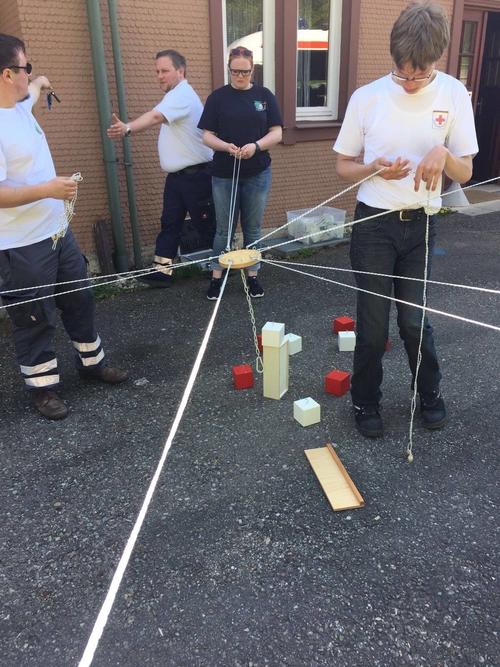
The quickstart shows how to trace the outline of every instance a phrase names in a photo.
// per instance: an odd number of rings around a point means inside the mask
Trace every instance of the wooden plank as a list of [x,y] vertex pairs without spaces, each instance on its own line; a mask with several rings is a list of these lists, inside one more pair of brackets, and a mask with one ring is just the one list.
[[327,447],[305,450],[305,453],[313,470],[316,475],[327,498],[334,511],[338,511],[352,509],[356,509],[364,506],[364,500],[355,486],[342,463],[330,444],[326,446]]

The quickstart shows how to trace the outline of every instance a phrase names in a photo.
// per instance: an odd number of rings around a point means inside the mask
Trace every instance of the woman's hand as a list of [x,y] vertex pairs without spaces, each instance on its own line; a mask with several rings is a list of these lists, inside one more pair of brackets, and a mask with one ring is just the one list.
[[244,145],[241,149],[241,158],[244,159],[248,159],[254,156],[256,152],[257,148],[254,142]]

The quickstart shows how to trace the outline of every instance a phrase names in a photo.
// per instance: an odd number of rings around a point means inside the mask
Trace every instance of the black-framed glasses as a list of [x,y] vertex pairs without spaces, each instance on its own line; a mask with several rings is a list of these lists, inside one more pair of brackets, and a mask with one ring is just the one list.
[[232,75],[237,76],[241,75],[242,76],[246,77],[250,75],[252,71],[251,69],[234,69],[230,68],[229,70]]
[[412,77],[414,78],[403,77],[395,73],[394,71],[391,73],[393,77],[399,81],[406,82],[421,82],[427,80],[431,77],[434,72],[434,69],[432,69],[429,75],[421,77]]
[[234,48],[230,50],[230,54],[231,56],[235,56],[242,55],[248,57],[253,57],[253,52],[250,50],[246,48],[242,47],[237,47],[239,48]]
[[28,62],[25,66],[11,65],[3,69],[21,69],[26,70],[27,75],[31,74],[33,68],[31,63]]

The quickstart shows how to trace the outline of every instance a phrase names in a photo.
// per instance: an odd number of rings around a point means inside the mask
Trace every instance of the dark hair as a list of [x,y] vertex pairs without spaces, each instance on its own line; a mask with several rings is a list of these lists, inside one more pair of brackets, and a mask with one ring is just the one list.
[[25,53],[25,46],[23,42],[16,37],[9,35],[0,33],[0,72],[12,65],[16,65],[19,61],[19,52]]
[[156,54],[156,60],[163,57],[169,57],[171,60],[173,65],[176,70],[180,69],[182,67],[184,70],[184,75],[186,75],[187,67],[186,61],[185,57],[178,52],[171,49],[167,49]]
[[411,2],[400,15],[393,27],[390,39],[390,52],[396,66],[401,69],[407,64],[411,64],[412,68],[424,70],[440,59],[450,40],[450,32],[449,23],[444,8],[436,2]]

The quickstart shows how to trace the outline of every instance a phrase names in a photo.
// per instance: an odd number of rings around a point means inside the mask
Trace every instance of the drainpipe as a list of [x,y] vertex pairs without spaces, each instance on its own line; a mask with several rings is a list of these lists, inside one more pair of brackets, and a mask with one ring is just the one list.
[[[128,198],[133,245],[135,268],[140,267],[142,263],[141,254],[141,244],[140,239],[134,183],[133,168],[133,164],[131,154],[130,139],[126,136],[122,141]],[[116,3],[116,0],[108,0],[108,4],[111,34],[114,62],[116,85],[118,99],[119,115],[120,119],[127,124],[128,121],[120,44],[120,37]]]
[[111,120],[111,111],[109,99],[109,92],[105,61],[103,36],[100,12],[99,0],[86,0],[92,55],[99,121],[109,204],[115,251],[115,259],[116,267],[119,272],[125,272],[129,270],[124,240],[123,225],[119,195],[119,184],[115,151],[113,141],[108,138],[106,132]]

